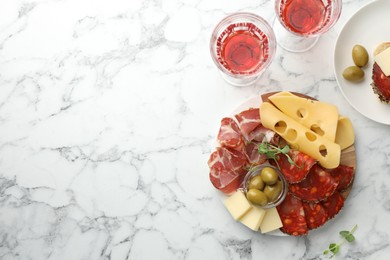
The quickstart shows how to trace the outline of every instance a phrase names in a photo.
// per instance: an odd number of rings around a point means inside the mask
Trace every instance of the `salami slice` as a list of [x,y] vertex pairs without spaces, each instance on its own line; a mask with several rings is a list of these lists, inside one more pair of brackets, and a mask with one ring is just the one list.
[[282,232],[295,236],[306,235],[308,232],[308,228],[302,203],[302,201],[296,198],[289,193],[288,193],[285,199],[281,204],[277,206],[277,210],[284,226],[281,229]]
[[250,142],[246,144],[244,150],[248,160],[250,164],[257,165],[264,163],[267,159],[267,156],[258,152],[258,143],[256,142]]
[[210,156],[208,163],[210,170],[209,176],[210,180],[214,187],[223,192],[227,194],[235,191],[239,187],[246,172],[247,172],[245,168],[247,164],[247,160],[244,154],[239,151],[233,149],[222,147],[217,147],[216,151],[213,152]]
[[328,219],[328,214],[326,210],[324,208],[321,203],[305,202],[303,202],[303,206],[305,214],[305,218],[309,229],[314,229],[319,227],[326,223]]
[[313,158],[299,151],[292,149],[287,153],[295,164],[291,164],[288,160],[287,156],[280,154],[277,160],[282,172],[284,175],[287,181],[291,184],[300,182],[305,179],[313,165],[316,164],[316,160]]
[[241,132],[246,139],[249,140],[248,135],[257,127],[261,124],[260,119],[260,117],[259,108],[250,108],[248,109],[243,111],[238,114],[235,115],[235,119],[237,120],[239,128],[240,128]]
[[330,219],[337,215],[340,211],[344,204],[345,199],[344,198],[337,190],[335,193],[324,201],[321,202],[321,203],[328,214],[328,219]]
[[375,62],[373,66],[373,74],[372,72],[373,86],[374,92],[378,94],[381,101],[386,102],[386,103],[390,101],[390,77],[387,77],[377,63]]
[[217,138],[221,146],[237,149],[238,150],[242,148],[244,144],[243,142],[243,138],[239,128],[237,124],[232,118],[226,117],[221,120],[221,123],[219,131]]
[[337,187],[338,183],[330,174],[317,164],[315,164],[310,170],[310,171],[306,178],[300,183],[294,184],[289,185],[289,189],[293,195],[305,201],[316,202],[326,199],[334,193]]
[[355,174],[354,168],[349,166],[343,165],[339,165],[336,169],[327,170],[331,175],[338,183],[337,190],[341,192],[348,188],[351,185],[354,178],[354,172]]

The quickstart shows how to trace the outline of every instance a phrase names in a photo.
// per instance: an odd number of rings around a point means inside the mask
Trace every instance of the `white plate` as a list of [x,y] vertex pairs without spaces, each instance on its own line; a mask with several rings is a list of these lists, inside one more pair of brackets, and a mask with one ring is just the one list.
[[[351,105],[354,108],[363,115],[377,122],[390,125],[390,104],[385,104],[380,102],[377,95],[373,91],[370,85],[372,81],[373,51],[380,43],[390,41],[390,0],[376,0],[364,6],[355,13],[347,22],[341,31],[336,43],[334,58],[334,63],[335,75],[339,86],[344,96]],[[351,54],[354,44],[359,44],[365,47],[369,53],[370,59],[369,63],[364,69],[365,73],[365,77],[363,81],[358,83],[349,82],[343,78],[342,73],[346,67],[354,65]]]

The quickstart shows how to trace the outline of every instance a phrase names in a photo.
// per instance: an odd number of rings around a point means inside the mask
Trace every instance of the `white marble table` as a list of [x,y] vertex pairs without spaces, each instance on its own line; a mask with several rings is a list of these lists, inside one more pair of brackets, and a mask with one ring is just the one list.
[[[208,43],[213,26],[228,13],[236,11],[252,11],[272,22],[274,15],[272,0],[221,1],[191,0],[132,0],[94,1],[60,0],[44,1],[0,0],[0,260],[21,259],[113,259],[322,259],[322,252],[330,243],[339,239],[338,231],[358,225],[355,243],[342,245],[338,259],[390,259],[390,126],[377,123],[366,118],[352,108],[339,91],[333,71],[333,54],[335,41],[342,26],[351,15],[370,0],[344,0],[342,16],[336,26],[322,37],[313,50],[303,54],[290,54],[279,48],[271,66],[254,87],[234,88],[223,81],[209,55]],[[334,221],[302,238],[262,235],[251,231],[233,220],[223,206],[209,180],[207,162],[214,143],[220,119],[249,97],[275,90],[298,91],[337,105],[341,113],[350,117],[355,128],[358,165],[354,186],[343,210]]]

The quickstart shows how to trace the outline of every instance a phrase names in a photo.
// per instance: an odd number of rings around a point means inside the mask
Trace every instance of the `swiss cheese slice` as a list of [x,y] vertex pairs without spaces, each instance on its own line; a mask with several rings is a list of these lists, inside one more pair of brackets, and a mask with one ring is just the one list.
[[225,207],[226,207],[234,219],[237,220],[239,219],[247,213],[252,207],[252,206],[246,198],[244,194],[241,190],[237,190],[237,191],[227,198],[224,202]]
[[322,136],[319,135],[296,121],[279,110],[269,102],[263,102],[260,107],[260,117],[263,125],[268,128],[274,131],[295,148],[312,157],[319,161],[322,166],[329,169],[336,168],[340,163],[341,150],[339,145]]
[[266,211],[258,206],[252,205],[252,208],[245,214],[239,219],[240,222],[251,229],[255,231],[258,231],[261,223],[262,223]]
[[267,209],[264,217],[263,220],[260,225],[260,229],[261,233],[267,233],[273,231],[282,227],[283,225],[279,215],[276,208],[270,208],[268,209]]
[[296,96],[289,92],[280,92],[269,97],[269,100],[279,109],[284,113],[318,134],[334,142],[336,136],[336,132],[339,114],[336,106],[327,103]]
[[374,59],[383,72],[387,77],[390,76],[390,48],[387,48],[387,49],[379,53],[378,55],[374,56]]
[[355,139],[353,127],[351,121],[346,117],[340,116],[338,122],[337,130],[336,134],[336,138],[335,142],[340,145],[341,150],[342,150],[354,144],[354,139]]

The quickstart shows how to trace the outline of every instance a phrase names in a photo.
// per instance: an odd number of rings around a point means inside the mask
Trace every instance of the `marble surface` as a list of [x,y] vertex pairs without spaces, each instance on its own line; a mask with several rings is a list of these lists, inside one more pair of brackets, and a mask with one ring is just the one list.
[[[220,76],[210,57],[208,44],[212,29],[221,18],[234,11],[249,11],[259,14],[270,22],[274,19],[273,0],[224,1],[220,0],[114,0],[110,1],[96,0],[1,0],[0,5],[0,260],[21,259],[113,259],[323,259],[322,252],[331,242],[339,240],[338,231],[358,225],[354,244],[344,244],[336,259],[387,259],[390,254],[390,126],[374,122],[355,111],[341,94],[334,77],[333,64],[334,44],[342,26],[352,14],[370,0],[343,0],[343,12],[337,25],[322,37],[312,50],[303,54],[288,53],[279,48],[269,69],[254,86],[239,88],[228,85]],[[223,206],[217,192],[209,182],[207,161],[214,145],[220,119],[250,97],[266,92],[277,90],[298,91],[337,105],[341,113],[350,117],[356,130],[357,174],[353,189],[342,212],[324,227],[300,238],[263,235],[251,231],[233,220]]]

